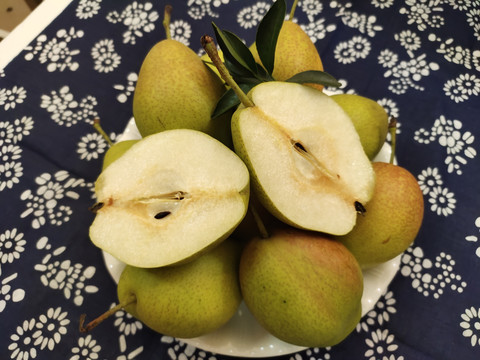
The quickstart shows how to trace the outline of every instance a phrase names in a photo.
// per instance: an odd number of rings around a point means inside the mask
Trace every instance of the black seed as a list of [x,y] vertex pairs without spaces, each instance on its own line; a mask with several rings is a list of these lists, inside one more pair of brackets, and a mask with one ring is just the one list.
[[100,210],[104,205],[104,203],[102,202],[100,202],[93,205],[94,206],[89,207],[89,211],[94,212],[92,213],[97,213],[99,209]]
[[158,213],[153,217],[156,219],[162,219],[171,214],[171,212],[169,211],[163,211]]
[[294,145],[294,147],[301,151],[306,152],[307,152],[303,145],[299,142],[295,142]]
[[354,204],[356,212],[362,215],[364,215],[366,213],[366,209],[365,208],[360,202],[356,201],[355,202]]

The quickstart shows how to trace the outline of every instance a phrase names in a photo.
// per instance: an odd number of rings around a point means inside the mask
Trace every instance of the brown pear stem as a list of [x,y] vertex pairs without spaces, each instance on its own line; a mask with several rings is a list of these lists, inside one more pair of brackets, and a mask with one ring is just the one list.
[[118,304],[112,308],[108,310],[84,326],[86,315],[85,313],[80,316],[79,331],[83,333],[87,333],[109,317],[125,307],[136,302],[136,296],[132,294],[122,302]]
[[113,144],[113,143],[110,138],[105,132],[101,126],[100,124],[100,120],[99,118],[95,118],[93,122],[93,126],[98,133],[105,139],[109,146],[112,146]]
[[213,38],[207,35],[203,35],[201,39],[202,48],[203,47],[213,63],[216,67],[225,83],[230,86],[245,107],[251,107],[255,105],[239,86],[230,74],[228,70],[225,65],[220,58]]
[[249,206],[249,210],[252,214],[255,222],[259,231],[261,237],[265,239],[269,238],[269,234],[265,226],[263,221],[256,208],[255,205],[254,206],[250,200]]
[[163,23],[162,23],[166,33],[166,39],[171,39],[170,24],[171,18],[172,6],[170,5],[166,5],[164,9],[164,16]]
[[295,11],[298,3],[298,0],[295,0],[292,6],[290,11],[288,20],[291,21],[293,20]]
[[397,121],[395,117],[391,117],[388,127],[391,137],[391,148],[390,163],[393,164],[395,156],[396,146],[396,133]]

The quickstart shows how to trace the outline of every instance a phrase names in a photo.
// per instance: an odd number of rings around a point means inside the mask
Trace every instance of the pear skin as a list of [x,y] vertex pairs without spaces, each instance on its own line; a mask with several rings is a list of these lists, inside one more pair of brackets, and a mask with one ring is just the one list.
[[[283,24],[279,34],[275,51],[275,60],[273,74],[274,79],[280,81],[284,81],[301,72],[311,70],[315,70],[324,71],[323,64],[317,49],[309,37],[298,24],[291,21],[285,21]],[[250,49],[257,63],[261,63],[255,43],[251,45]],[[324,86],[317,84],[308,84],[317,89],[322,90]]]
[[315,347],[332,346],[340,342],[353,331],[361,317],[361,299],[363,291],[363,277],[360,267],[352,254],[339,242],[331,239],[322,234],[289,228],[277,229],[268,239],[254,238],[248,243],[243,251],[240,263],[240,284],[245,303],[258,322],[273,335],[284,341],[298,346]]
[[378,153],[384,144],[388,131],[388,114],[382,106],[375,101],[366,97],[354,94],[337,94],[330,97],[335,100],[350,117],[359,135],[362,145],[367,156],[372,160]]
[[218,101],[225,91],[225,87],[220,79],[212,70],[208,68],[196,53],[184,44],[172,39],[167,39],[158,43],[148,52],[141,66],[133,98],[133,114],[140,133],[143,137],[168,129],[185,128],[202,131],[218,139],[228,146],[231,144],[229,123],[229,119],[222,118],[210,119]]
[[238,267],[241,250],[240,243],[232,239],[228,239],[210,251],[193,261],[180,265],[149,269],[127,266],[121,274],[117,289],[119,302],[124,301],[133,295],[137,298],[135,302],[125,307],[126,311],[155,331],[165,335],[180,338],[190,338],[200,336],[213,331],[225,324],[235,313],[242,299],[238,280]]
[[137,140],[126,140],[114,144],[106,152],[103,160],[102,171],[113,162],[119,158],[132,146],[139,141]]
[[390,260],[404,252],[412,243],[416,237],[422,224],[424,209],[424,202],[422,192],[415,177],[404,168],[388,163],[374,162],[373,167],[376,174],[376,183],[373,197],[365,206],[366,211],[364,215],[359,215],[355,226],[351,232],[338,238],[354,255],[363,268],[368,268]]

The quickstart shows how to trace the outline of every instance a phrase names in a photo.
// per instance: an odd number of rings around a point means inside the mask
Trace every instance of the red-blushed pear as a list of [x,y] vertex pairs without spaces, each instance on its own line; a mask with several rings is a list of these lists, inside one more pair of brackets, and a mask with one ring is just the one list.
[[320,233],[305,231],[287,227],[275,229],[269,238],[257,237],[248,242],[241,256],[239,277],[243,298],[248,308],[260,324],[273,335],[284,341],[298,346],[317,347],[333,346],[347,337],[355,328],[361,317],[361,300],[363,292],[363,277],[360,267],[355,258],[343,244]]
[[158,267],[189,260],[228,237],[242,220],[247,210],[249,195],[249,172],[241,160],[230,148],[203,132],[186,129],[174,129],[165,131],[145,137],[133,145],[120,157],[104,169],[95,183],[95,192],[98,203],[92,207],[96,215],[90,229],[90,238],[95,245],[127,264],[139,267]]
[[402,167],[390,163],[374,162],[373,166],[376,176],[376,184],[372,198],[365,206],[366,213],[359,215],[355,226],[351,232],[338,238],[354,255],[363,268],[371,267],[392,259],[404,252],[412,243],[416,237],[422,224],[424,209],[423,195],[416,179],[409,171]]
[[238,272],[239,260],[242,248],[240,243],[233,239],[227,239],[216,247],[192,261],[185,264],[150,269],[126,266],[120,277],[117,290],[119,305],[84,326],[84,316],[80,327],[83,332],[89,331],[118,310],[123,309],[152,329],[164,335],[181,338],[190,338],[200,336],[215,330],[227,322],[235,313],[242,299],[238,279]]

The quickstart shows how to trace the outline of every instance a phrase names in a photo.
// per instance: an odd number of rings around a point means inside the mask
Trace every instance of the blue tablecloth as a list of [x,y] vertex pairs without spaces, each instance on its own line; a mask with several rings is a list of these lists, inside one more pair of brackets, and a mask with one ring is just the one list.
[[[165,1],[99,0],[75,0],[0,73],[0,359],[222,359],[227,357],[194,348],[172,338],[156,334],[122,311],[87,336],[77,331],[80,314],[97,315],[116,302],[116,287],[105,267],[102,253],[89,241],[88,228],[94,217],[87,209],[93,202],[93,184],[99,173],[107,144],[91,126],[96,116],[113,140],[121,134],[132,114],[132,97],[141,62],[152,45],[164,38],[162,20]],[[294,17],[316,44],[327,71],[342,81],[340,92],[357,93],[378,100],[399,122],[397,160],[417,177],[425,198],[425,219],[418,238],[403,257],[399,272],[372,311],[365,316],[355,331],[341,344],[327,349],[311,349],[278,358],[287,359],[471,360],[480,358],[480,166],[478,151],[480,140],[480,2],[476,0],[405,0],[335,1],[301,0]],[[200,52],[200,35],[212,34],[211,21],[242,36],[248,45],[254,40],[255,28],[272,1],[236,0],[175,0],[171,26],[173,37]]]

